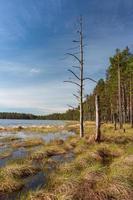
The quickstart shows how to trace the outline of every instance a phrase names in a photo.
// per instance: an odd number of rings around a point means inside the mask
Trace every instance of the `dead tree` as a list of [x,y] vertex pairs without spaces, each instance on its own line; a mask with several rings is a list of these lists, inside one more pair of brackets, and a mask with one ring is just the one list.
[[96,115],[96,130],[95,141],[100,142],[101,138],[101,132],[100,128],[101,124],[100,119],[100,105],[99,96],[97,95],[95,95],[95,101]]
[[74,57],[75,60],[78,61],[78,65],[80,66],[72,66],[75,68],[79,69],[80,73],[78,76],[74,71],[70,69],[68,70],[76,79],[76,81],[74,80],[75,81],[71,80],[73,81],[67,80],[69,81],[63,81],[66,82],[71,83],[76,85],[77,87],[78,85],[78,93],[79,93],[78,95],[74,94],[73,95],[79,100],[80,110],[80,137],[83,137],[84,135],[84,118],[83,101],[83,95],[84,97],[83,91],[84,87],[83,89],[84,77],[83,75],[84,71],[84,59],[83,42],[83,26],[82,17],[80,17],[79,30],[76,32],[79,33],[79,39],[78,41],[74,40],[73,42],[79,43],[80,52],[80,56],[79,57],[76,55],[72,53],[67,53],[67,55],[69,55],[73,57]]
[[[79,69],[79,74],[75,73],[73,70],[69,69],[68,71],[73,75],[76,80],[77,81],[73,80],[63,81],[76,85],[78,88],[78,94],[73,94],[76,99],[78,99],[80,110],[80,137],[84,137],[84,109],[83,105],[84,101],[84,81],[88,79],[94,82],[97,82],[91,78],[87,77],[84,77],[84,52],[83,35],[83,26],[82,15],[80,18],[79,26],[79,30],[77,32],[79,35],[79,41],[75,40],[72,42],[77,43],[79,44],[78,49],[79,47],[79,54],[81,55],[77,56],[76,53],[67,53],[67,55],[71,56],[78,62],[78,66],[73,66],[73,68]],[[74,49],[73,47],[72,49]]]

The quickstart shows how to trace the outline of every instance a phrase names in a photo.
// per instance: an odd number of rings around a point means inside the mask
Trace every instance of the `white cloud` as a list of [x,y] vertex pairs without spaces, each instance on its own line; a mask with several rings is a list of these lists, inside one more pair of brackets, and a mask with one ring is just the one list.
[[16,74],[17,73],[24,73],[25,75],[38,74],[42,71],[38,68],[28,65],[15,62],[5,61],[0,61],[0,71],[3,72],[11,72]]
[[0,109],[7,109],[7,107],[9,111],[14,109],[15,110],[22,110],[22,109],[26,111],[27,110],[33,112],[37,114],[43,114],[57,112],[62,112],[66,110],[67,108],[67,104],[72,104],[76,106],[75,102],[72,96],[73,87],[64,84],[60,85],[59,83],[52,83],[49,85],[43,85],[31,87],[24,87],[16,89],[17,88],[0,88]]
[[33,68],[29,71],[33,74],[37,74],[41,72],[41,70],[36,68]]

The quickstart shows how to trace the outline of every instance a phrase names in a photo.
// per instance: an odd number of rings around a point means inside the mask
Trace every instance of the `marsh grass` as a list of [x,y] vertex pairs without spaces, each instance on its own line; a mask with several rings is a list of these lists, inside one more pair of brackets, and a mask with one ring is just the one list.
[[12,150],[8,151],[10,150],[2,152],[0,154],[0,159],[2,159],[10,157],[12,154]]
[[0,138],[0,142],[5,143],[7,143],[20,140],[21,139],[14,136],[7,136],[9,137]]
[[[44,191],[43,189],[35,192],[29,193],[28,199],[37,200],[45,199],[70,200],[105,200],[109,199],[124,200],[131,200],[133,195],[132,191],[133,183],[133,177],[132,173],[133,169],[133,145],[132,147],[133,138],[132,134],[133,130],[129,126],[125,124],[126,132],[120,131],[119,130],[115,131],[113,125],[109,124],[102,124],[102,142],[98,144],[94,141],[94,136],[95,128],[93,123],[86,122],[86,130],[85,128],[86,137],[80,140],[78,136],[69,138],[62,146],[68,145],[74,153],[76,157],[74,160],[69,163],[65,163],[58,165],[56,169],[48,177],[48,182]],[[79,131],[79,124],[74,125],[73,121],[72,123],[68,124],[67,127],[70,130],[74,130]]]
[[[132,173],[133,169],[133,134],[132,136],[133,130],[127,125],[125,125],[126,132],[119,130],[114,131],[113,125],[109,124],[102,124],[102,139],[101,143],[96,143],[94,139],[95,127],[94,122],[85,122],[85,138],[80,139],[78,134],[70,137],[65,141],[61,140],[57,140],[46,143],[38,139],[19,141],[12,140],[12,144],[13,148],[38,146],[39,148],[33,150],[27,158],[10,161],[5,168],[1,168],[0,175],[0,181],[2,182],[1,191],[14,191],[22,187],[24,183],[23,180],[26,177],[31,176],[41,170],[45,172],[48,171],[50,165],[52,170],[47,175],[47,183],[44,189],[38,190],[34,192],[29,192],[26,198],[28,200],[113,200],[111,199],[120,200],[131,200],[132,198],[133,177]],[[74,155],[73,159],[69,162],[60,163],[52,159],[53,156],[63,155],[67,155],[72,152]],[[65,127],[66,130],[73,131],[79,133],[79,122],[69,122]],[[54,128],[54,130],[64,130],[63,126]],[[46,130],[42,131],[42,133],[46,133]],[[49,132],[50,128],[49,126],[47,130]],[[40,165],[34,165],[33,163],[36,163]],[[22,195],[22,199],[26,199]],[[8,181],[8,177],[10,177]]]
[[68,147],[66,146],[68,145],[63,142],[59,140],[54,140],[56,141],[52,141],[44,145],[38,150],[34,152],[30,155],[30,159],[33,160],[41,160],[49,158],[53,156],[66,154],[70,149],[65,147]]
[[29,163],[19,164],[15,163],[11,163],[13,164],[10,164],[5,167],[1,170],[1,174],[4,174],[2,175],[16,178],[22,178],[32,175],[36,174],[40,169],[36,167]]
[[24,147],[26,148],[40,145],[44,144],[44,141],[41,139],[34,138],[32,139],[26,139],[22,141],[13,142],[12,145],[13,148],[17,148]]
[[10,193],[14,191],[20,190],[24,185],[24,183],[22,181],[15,179],[11,177],[5,176],[5,174],[1,174],[0,172],[0,195],[3,194]]
[[6,194],[18,191],[19,190],[23,187],[25,183],[24,179],[27,177],[34,175],[40,171],[40,168],[36,166],[35,167],[29,159],[24,159],[24,158],[22,159],[16,159],[9,161],[5,167],[0,168],[0,197],[2,194]]
[[25,130],[30,132],[34,132],[47,133],[51,132],[54,133],[59,132],[64,130],[64,126],[63,125],[61,126],[54,126],[50,125],[52,126],[44,126],[38,127],[40,126],[36,127],[26,127]]
[[[5,168],[1,168],[0,171],[0,195],[10,193],[21,189],[24,185],[23,181],[17,178],[15,178],[11,172],[11,168],[10,170],[7,170],[7,168],[3,167]],[[10,174],[9,172],[10,171]]]
[[14,127],[0,128],[0,131],[4,132],[2,131],[12,132],[16,133],[20,131],[32,132],[35,133],[33,132],[37,133],[35,132],[43,133],[47,133],[51,132],[54,133],[59,132],[65,130],[66,130],[63,125],[56,126],[52,125],[48,125],[44,126],[18,126]]

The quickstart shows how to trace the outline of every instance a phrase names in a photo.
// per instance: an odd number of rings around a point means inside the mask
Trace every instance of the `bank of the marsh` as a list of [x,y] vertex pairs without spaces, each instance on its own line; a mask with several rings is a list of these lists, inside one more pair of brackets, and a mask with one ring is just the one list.
[[[55,171],[49,174],[47,179],[47,183],[44,187],[39,190],[35,192],[30,192],[27,199],[39,200],[40,199],[49,200],[47,199],[68,200],[99,200],[97,199],[105,200],[114,199],[121,200],[119,199],[127,200],[125,199],[131,200],[133,195],[132,191],[133,181],[132,170],[133,172],[133,148],[132,144],[133,140],[133,130],[128,126],[130,125],[125,125],[126,131],[125,133],[121,130],[114,131],[113,125],[107,124],[102,124],[102,134],[103,132],[102,142],[98,144],[94,142],[94,132],[95,128],[94,123],[90,123],[86,122],[85,131],[86,135],[85,138],[81,139],[77,135],[68,139],[65,143],[70,148],[74,155],[74,159],[67,163],[67,162],[57,165]],[[78,133],[78,125],[70,124],[68,129],[75,129]]]
[[[74,135],[74,132],[71,132],[64,129],[60,131],[60,127],[53,130],[51,127],[52,132],[48,132],[44,131],[40,131],[40,127],[35,127],[35,129],[29,127],[28,131],[23,130],[23,129],[15,131],[16,132],[10,131],[2,132],[0,135],[0,177],[0,183],[1,181],[0,190],[0,199],[18,199],[21,194],[25,194],[30,190],[35,189],[41,186],[46,184],[46,174],[47,174],[56,168],[57,164],[66,161],[70,161],[73,156],[69,150],[68,145],[65,145],[65,141],[69,137]],[[56,129],[59,132],[55,132]]]
[[[133,130],[126,124],[126,132],[120,131],[114,131],[113,125],[109,124],[102,124],[102,142],[98,144],[94,140],[95,124],[92,122],[85,122],[85,138],[80,139],[78,134],[79,130],[79,126],[78,122],[72,122],[65,125],[64,128],[70,133],[76,132],[76,135],[70,134],[65,139],[59,138],[54,138],[54,140],[39,142],[36,138],[31,140],[27,139],[11,139],[11,137],[6,140],[7,144],[12,146],[13,150],[16,151],[23,150],[27,152],[22,156],[10,159],[6,162],[5,167],[1,167],[0,172],[0,178],[2,183],[0,191],[0,195],[1,199],[18,199],[18,198],[30,200],[47,200],[49,199],[66,200],[99,199],[103,200],[106,199],[124,199],[132,200],[132,184],[133,148],[132,146],[133,138],[132,134]],[[10,157],[12,152],[8,151],[6,155]],[[41,132],[40,134],[45,135],[45,133]],[[38,132],[34,132],[35,136]]]

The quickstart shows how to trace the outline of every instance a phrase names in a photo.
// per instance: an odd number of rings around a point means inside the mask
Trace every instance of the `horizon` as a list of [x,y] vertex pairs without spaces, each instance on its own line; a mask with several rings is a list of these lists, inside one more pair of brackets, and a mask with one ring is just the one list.
[[[70,104],[76,108],[77,105],[72,94],[75,89],[74,85],[62,83],[69,78],[69,74],[67,71],[74,63],[72,58],[64,56],[69,50],[67,50],[75,46],[72,42],[74,39],[78,39],[76,32],[79,14],[83,14],[84,44],[87,45],[84,50],[85,54],[84,56],[85,60],[84,71],[85,75],[90,76],[94,79],[98,80],[106,77],[106,70],[109,65],[109,57],[115,54],[115,48],[124,49],[127,45],[132,50],[132,35],[133,29],[132,25],[133,17],[133,0],[114,0],[110,1],[102,0],[100,4],[98,0],[89,1],[87,0],[70,0],[72,1],[64,0],[29,0],[28,2],[25,0],[15,0],[11,2],[10,0],[0,0],[1,5],[0,8],[0,112],[12,112],[32,114],[37,115],[45,115],[55,113],[60,113],[64,112],[68,109],[67,104]],[[86,83],[85,94],[90,94],[95,86],[95,84],[88,81]]]

